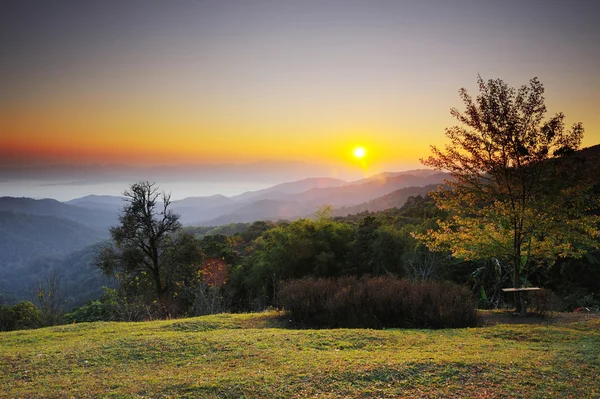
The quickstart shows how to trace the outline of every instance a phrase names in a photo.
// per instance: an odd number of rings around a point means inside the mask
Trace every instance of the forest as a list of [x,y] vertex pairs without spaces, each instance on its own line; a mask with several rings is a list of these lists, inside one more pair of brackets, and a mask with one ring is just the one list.
[[[185,242],[195,255],[190,273],[180,270],[172,274],[173,317],[194,316],[214,313],[259,311],[269,307],[279,307],[277,292],[282,281],[305,278],[374,277],[388,276],[416,281],[448,281],[467,288],[477,307],[482,309],[505,308],[513,306],[511,296],[502,293],[501,288],[511,285],[510,267],[496,259],[469,261],[459,261],[446,252],[432,252],[414,237],[414,232],[425,232],[447,217],[446,213],[438,209],[430,197],[411,197],[402,207],[378,212],[368,212],[340,217],[330,217],[328,208],[324,208],[317,219],[302,219],[294,221],[239,223],[214,227],[186,227],[177,232],[180,240]],[[83,278],[72,271],[65,273],[58,282],[55,309],[23,304],[2,306],[2,329],[40,327],[45,317],[61,323],[106,320],[146,320],[162,317],[152,285],[144,271],[135,272],[127,276],[119,275],[111,279],[96,276],[83,284],[106,284],[102,296],[66,313],[66,296],[61,297],[60,285],[66,286],[73,279]],[[600,277],[600,251],[593,250],[580,259],[568,258],[559,260],[553,267],[532,269],[522,276],[525,285],[545,287],[546,295],[532,295],[528,298],[534,310],[547,311],[551,310],[572,311],[580,307],[595,308],[599,307]],[[91,273],[95,257],[89,256],[75,265],[88,264]],[[51,315],[42,316],[44,312],[59,312],[59,319]]]

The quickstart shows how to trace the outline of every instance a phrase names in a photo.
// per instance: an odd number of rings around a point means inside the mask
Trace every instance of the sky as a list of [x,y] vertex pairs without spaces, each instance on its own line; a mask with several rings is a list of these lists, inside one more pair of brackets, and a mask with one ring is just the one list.
[[[537,76],[544,85],[549,112],[565,112],[567,124],[582,121],[586,131],[583,146],[600,144],[600,24],[600,1],[559,0],[501,1],[471,0],[377,1],[288,0],[142,1],[39,1],[22,0],[0,2],[0,166],[117,164],[124,165],[239,164],[261,161],[296,161],[332,165],[331,171],[356,168],[374,173],[385,170],[402,170],[419,167],[419,159],[429,156],[429,146],[444,144],[444,129],[455,124],[448,110],[462,107],[457,91],[463,86],[475,94],[477,75],[486,80],[500,78],[511,86],[520,86]],[[357,145],[366,148],[366,155],[361,161],[351,155]]]

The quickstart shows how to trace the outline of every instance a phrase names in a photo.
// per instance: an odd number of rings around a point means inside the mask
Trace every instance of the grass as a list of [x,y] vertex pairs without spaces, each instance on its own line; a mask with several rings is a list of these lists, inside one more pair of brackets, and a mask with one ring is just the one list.
[[287,321],[274,312],[260,314],[220,315],[188,319],[135,323],[85,323],[35,330],[0,333],[0,397],[13,398],[49,397],[64,398],[106,397],[111,398],[282,398],[297,397],[344,398],[348,397],[415,398],[600,398],[600,319],[576,323],[544,325],[499,325],[469,329],[427,330],[296,330],[288,328]]

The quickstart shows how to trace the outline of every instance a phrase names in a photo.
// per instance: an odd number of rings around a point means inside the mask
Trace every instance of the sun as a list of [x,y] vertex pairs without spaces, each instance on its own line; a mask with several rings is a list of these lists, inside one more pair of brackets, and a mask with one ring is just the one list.
[[356,147],[355,149],[354,147],[353,154],[355,158],[361,159],[365,157],[366,153],[366,149],[363,147]]

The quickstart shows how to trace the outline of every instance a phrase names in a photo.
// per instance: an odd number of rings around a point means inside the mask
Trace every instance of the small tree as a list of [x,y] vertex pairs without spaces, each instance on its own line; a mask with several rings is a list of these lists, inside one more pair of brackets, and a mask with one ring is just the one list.
[[132,184],[130,189],[124,192],[126,203],[119,218],[120,224],[109,229],[114,243],[103,247],[98,258],[98,265],[107,275],[118,275],[122,284],[135,289],[137,295],[141,291],[156,299],[160,305],[164,316],[172,313],[173,295],[179,282],[186,279],[182,274],[193,274],[192,265],[202,260],[202,252],[196,240],[184,234],[175,235],[181,228],[179,216],[169,209],[171,202],[170,195],[159,191],[154,183],[146,182]]
[[[443,151],[432,145],[433,155],[422,161],[425,165],[451,172],[452,179],[447,182],[449,186],[431,194],[439,208],[449,212],[448,220],[438,221],[439,229],[416,236],[434,250],[451,250],[454,257],[467,260],[496,258],[512,265],[514,288],[521,288],[521,274],[530,267],[552,265],[558,257],[581,257],[589,247],[597,247],[598,217],[588,212],[596,203],[590,192],[590,180],[585,178],[585,167],[573,155],[580,145],[584,130],[581,123],[574,124],[570,130],[565,129],[563,113],[559,113],[545,121],[544,87],[536,78],[517,90],[509,87],[501,80],[482,81],[481,76],[478,80],[479,95],[475,100],[462,88],[459,93],[466,107],[464,114],[453,108],[450,113],[463,125],[446,129],[446,135],[450,142]],[[517,293],[515,297],[517,310],[524,313],[526,309],[522,296]]]
[[54,273],[42,281],[37,281],[35,289],[35,296],[39,305],[41,319],[44,326],[52,326],[61,324],[65,311],[65,307],[67,302],[66,297],[66,293],[61,286],[59,276],[55,273]]

